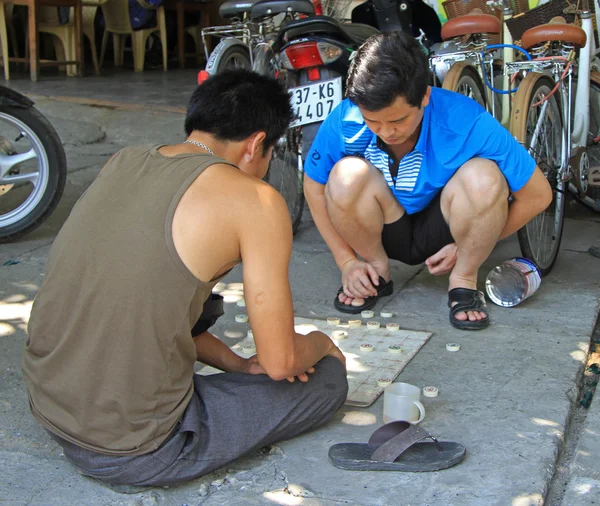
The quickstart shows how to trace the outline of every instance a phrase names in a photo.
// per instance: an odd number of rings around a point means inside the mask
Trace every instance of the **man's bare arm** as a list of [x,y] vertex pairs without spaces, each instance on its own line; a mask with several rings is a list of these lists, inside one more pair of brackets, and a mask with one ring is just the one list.
[[504,239],[521,228],[550,205],[553,196],[551,187],[548,181],[540,169],[537,167],[528,182],[518,191],[513,194],[514,200],[509,207],[508,218],[504,229],[501,234],[500,239]]
[[208,331],[206,331],[193,338],[196,348],[197,356],[197,360],[205,364],[226,372],[247,372],[248,361],[234,352],[224,343]]
[[325,356],[339,351],[327,335],[317,331],[304,335],[294,332],[294,314],[291,290],[288,277],[292,245],[292,228],[287,207],[281,195],[272,188],[266,185],[259,188],[257,194],[258,200],[250,203],[240,215],[239,231],[241,255],[243,264],[245,298],[249,317],[252,325],[259,363],[270,377],[277,381],[302,374]]

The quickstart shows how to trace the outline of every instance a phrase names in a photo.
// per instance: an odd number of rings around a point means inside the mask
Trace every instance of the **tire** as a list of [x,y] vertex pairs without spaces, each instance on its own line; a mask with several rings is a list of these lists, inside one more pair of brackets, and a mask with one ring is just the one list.
[[[557,92],[550,96],[544,117],[538,118],[543,106],[530,107],[538,102],[554,88],[555,84],[553,80],[540,73],[530,72],[520,84],[515,97],[511,121],[510,130],[514,137],[528,149],[549,181],[553,191],[553,200],[546,210],[538,215],[517,232],[522,255],[535,263],[540,269],[542,276],[549,274],[553,267],[558,255],[563,232],[566,194],[564,181],[560,181],[558,176],[562,162],[561,153],[563,138],[563,128],[562,113]],[[535,146],[531,146],[532,137],[538,120],[542,121],[538,139]]]
[[305,199],[303,189],[303,181],[302,158],[298,154],[301,135],[301,129],[298,127],[288,129],[286,133],[277,143],[274,149],[267,173],[264,179],[282,195],[286,202],[290,215],[293,233],[295,234],[300,224],[305,203]]
[[[593,72],[590,87],[589,105],[590,117],[589,130],[587,140],[587,152],[589,159],[589,164],[590,168],[600,167],[600,143],[594,141],[600,134],[600,74]],[[585,174],[587,187],[584,194],[575,193],[578,200],[593,211],[600,212],[600,187],[596,187],[590,186],[587,180],[589,174]],[[575,89],[575,81],[572,88]]]
[[478,103],[485,109],[487,109],[486,90],[485,86],[476,70],[471,66],[463,62],[453,65],[445,76],[442,88],[451,91],[464,95],[474,100]]
[[[14,240],[32,231],[43,223],[53,212],[62,196],[66,182],[67,168],[66,157],[58,134],[46,118],[35,107],[22,107],[4,105],[0,107],[0,164],[10,163],[12,148],[19,154],[33,150],[36,156],[18,165],[13,166],[14,174],[7,173],[0,181],[0,243]],[[25,179],[15,183],[7,183],[17,175]],[[31,192],[27,195],[30,186],[34,186]],[[22,132],[24,136],[18,134]]]
[[[288,129],[275,145],[267,173],[263,179],[279,192],[286,202],[292,224],[292,229],[295,234],[301,222],[305,201],[303,186],[303,165],[300,153],[302,141],[302,127],[294,127]],[[296,75],[285,70],[281,69],[276,76],[287,89],[296,86]],[[270,64],[261,66],[261,71],[273,76],[274,69]]]
[[215,68],[214,72],[219,73],[227,69],[239,69],[252,70],[252,66],[250,60],[248,50],[238,46],[231,46],[225,50]]

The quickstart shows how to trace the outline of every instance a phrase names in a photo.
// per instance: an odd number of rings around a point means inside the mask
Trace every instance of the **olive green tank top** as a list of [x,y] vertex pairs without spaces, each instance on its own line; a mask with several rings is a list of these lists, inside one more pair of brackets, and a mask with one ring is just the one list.
[[28,327],[29,336],[22,359],[22,370],[28,391],[31,411],[43,426],[59,436],[79,446],[105,454],[137,455],[153,451],[166,439],[182,415],[193,393],[193,379],[196,350],[190,332],[218,279],[207,283],[199,281],[184,264],[177,253],[172,238],[172,221],[177,204],[192,182],[210,165],[229,162],[210,155],[188,154],[166,157],[157,152],[158,146],[136,146],[123,149],[111,160],[76,204],[53,244],[46,263],[44,281],[34,301]]

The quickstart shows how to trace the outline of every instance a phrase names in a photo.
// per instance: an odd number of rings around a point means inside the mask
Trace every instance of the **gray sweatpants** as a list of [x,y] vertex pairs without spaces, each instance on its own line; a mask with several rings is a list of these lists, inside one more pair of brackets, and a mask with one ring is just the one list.
[[326,356],[316,366],[307,383],[282,381],[276,382],[265,375],[253,375],[238,373],[226,373],[207,376],[194,375],[195,392],[182,418],[167,441],[159,448],[151,453],[137,456],[110,456],[86,450],[51,434],[63,448],[65,456],[77,467],[80,473],[114,485],[162,486],[180,483],[204,475],[264,446],[293,437],[327,422],[342,405],[347,396],[348,386],[344,367],[338,359]]

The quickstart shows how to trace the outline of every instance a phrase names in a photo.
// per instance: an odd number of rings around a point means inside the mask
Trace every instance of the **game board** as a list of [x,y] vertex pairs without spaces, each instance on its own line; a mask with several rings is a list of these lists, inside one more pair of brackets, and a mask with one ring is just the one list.
[[[372,318],[368,320],[357,315],[349,315],[351,320],[361,320],[361,327],[349,328],[348,319],[342,319],[339,325],[328,324],[327,320],[295,317],[295,331],[303,335],[315,330],[320,330],[330,336],[336,331],[348,332],[345,339],[335,341],[346,357],[349,391],[345,404],[353,406],[366,407],[372,404],[384,390],[384,386],[377,384],[380,379],[394,380],[408,363],[431,336],[432,332],[406,330],[401,329],[394,331],[387,330],[386,324],[394,322],[394,318]],[[249,356],[255,353],[251,335],[231,346],[232,350],[242,356]],[[199,374],[210,374],[221,371],[206,366],[198,371]],[[380,329],[369,329],[366,322],[375,320],[380,323]],[[393,353],[387,350],[389,346],[400,346],[403,351]],[[367,343],[372,345],[372,351],[361,351],[360,346]]]

